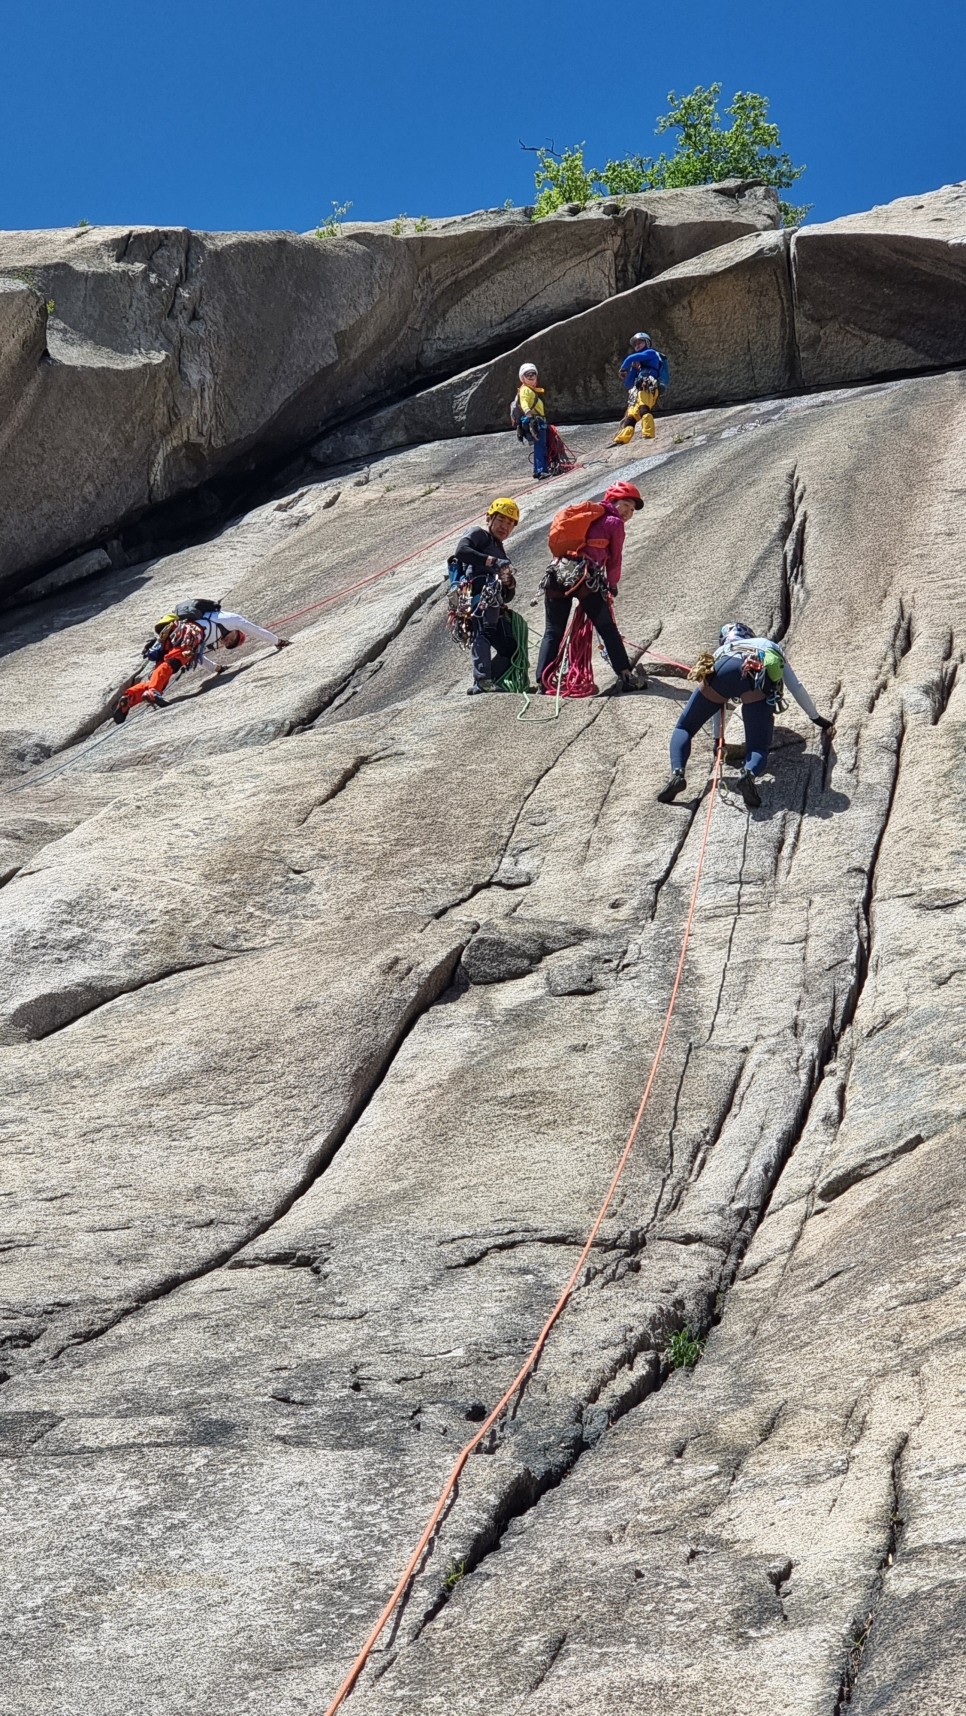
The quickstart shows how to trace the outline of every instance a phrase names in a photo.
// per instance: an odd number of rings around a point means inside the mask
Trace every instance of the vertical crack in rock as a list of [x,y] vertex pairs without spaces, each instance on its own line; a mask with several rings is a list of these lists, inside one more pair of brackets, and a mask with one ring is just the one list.
[[946,629],[943,651],[935,679],[927,687],[931,705],[931,725],[937,725],[946,711],[958,681],[959,670],[963,663],[964,653],[961,647],[957,649],[955,636],[951,628]]
[[909,1438],[908,1431],[901,1438],[892,1457],[889,1492],[889,1526],[885,1547],[874,1576],[865,1613],[854,1617],[851,1624],[849,1645],[832,1716],[843,1716],[852,1701],[857,1680],[882,1597],[887,1574],[893,1566],[898,1552],[905,1523],[900,1508],[901,1464]]
[[893,685],[903,660],[910,650],[914,641],[913,617],[911,608],[907,608],[901,595],[898,600],[896,614],[891,635],[867,704],[867,713],[871,715],[883,693]]
[[652,923],[655,919],[662,890],[670,878],[687,842],[705,795],[705,789],[703,788],[688,809],[687,818],[673,846],[667,864],[652,885],[652,896],[648,914],[648,921]]
[[169,1297],[172,1293],[227,1266],[248,1245],[267,1234],[312,1187],[329,1166],[382,1085],[395,1060],[418,1021],[431,1008],[450,985],[466,944],[465,940],[450,948],[428,972],[386,1044],[367,1066],[359,1069],[357,1093],[347,1104],[343,1115],[311,1154],[297,1182],[277,1200],[271,1211],[223,1250],[212,1255],[196,1267],[172,1273],[102,1323],[76,1334],[47,1354],[41,1362],[52,1362],[71,1348],[95,1341],[145,1306]]
[[805,552],[808,516],[806,505],[806,490],[804,480],[800,478],[797,466],[793,466],[789,473],[783,527],[783,542],[777,612],[773,615],[773,623],[770,635],[778,642],[787,636],[795,611],[803,602],[806,592]]

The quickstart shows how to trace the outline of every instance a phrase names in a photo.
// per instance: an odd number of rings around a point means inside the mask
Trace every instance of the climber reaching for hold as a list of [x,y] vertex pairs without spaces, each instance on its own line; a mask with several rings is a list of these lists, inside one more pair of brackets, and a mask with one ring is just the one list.
[[156,708],[165,706],[163,693],[173,677],[203,664],[220,673],[223,669],[207,651],[217,649],[233,650],[250,639],[273,644],[277,650],[287,647],[291,641],[249,620],[244,616],[224,609],[218,603],[198,598],[180,604],[155,625],[155,635],[143,649],[143,657],[154,664],[149,677],[127,688],[116,701],[112,713],[115,723],[122,723],[131,709],[143,701]]
[[620,376],[628,394],[627,410],[613,441],[614,446],[632,441],[636,426],[639,421],[643,439],[654,439],[656,431],[652,412],[668,385],[669,377],[667,358],[654,347],[648,334],[640,332],[632,336],[630,352],[620,365]]
[[508,605],[515,593],[515,576],[504,545],[521,518],[516,500],[500,496],[489,506],[484,525],[475,527],[461,538],[447,566],[450,586],[450,622],[457,640],[471,647],[474,677],[468,695],[503,689],[526,689],[527,667],[523,666],[523,685],[507,684],[520,655],[522,627],[522,661],[526,664],[527,629],[522,617],[511,613]]
[[[550,531],[550,549],[554,557],[543,582],[545,597],[545,628],[537,664],[538,688],[546,693],[553,689],[574,598],[603,643],[609,662],[618,677],[611,690],[615,693],[645,689],[647,677],[632,667],[613,612],[613,604],[621,578],[626,523],[644,504],[638,488],[629,482],[618,482],[606,490],[601,503],[587,502],[564,508],[554,516]],[[589,685],[563,689],[565,695],[585,695],[594,692],[592,673]]]
[[686,787],[685,769],[695,734],[733,700],[740,702],[745,735],[745,761],[737,786],[748,808],[758,808],[762,800],[755,780],[765,769],[772,740],[775,715],[784,705],[782,691],[785,687],[813,723],[827,735],[833,731],[834,722],[819,714],[809,695],[787,662],[782,644],[754,634],[752,628],[740,621],[722,626],[716,652],[702,652],[690,675],[699,683],[681,713],[670,740],[671,778],[656,797],[663,803],[672,803]]

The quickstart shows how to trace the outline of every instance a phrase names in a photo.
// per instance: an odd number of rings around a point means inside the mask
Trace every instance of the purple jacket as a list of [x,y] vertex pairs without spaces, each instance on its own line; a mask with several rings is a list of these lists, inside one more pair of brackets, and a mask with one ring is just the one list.
[[587,559],[604,568],[610,585],[616,587],[620,580],[622,571],[622,553],[625,537],[625,525],[612,503],[605,503],[605,513],[591,528],[588,534],[584,551]]

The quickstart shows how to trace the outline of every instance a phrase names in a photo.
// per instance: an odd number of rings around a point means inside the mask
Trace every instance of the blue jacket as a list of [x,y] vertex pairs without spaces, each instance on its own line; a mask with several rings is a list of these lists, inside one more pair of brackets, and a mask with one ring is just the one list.
[[646,350],[629,354],[620,365],[620,376],[626,388],[638,386],[645,377],[657,380],[661,369],[661,355],[654,347]]

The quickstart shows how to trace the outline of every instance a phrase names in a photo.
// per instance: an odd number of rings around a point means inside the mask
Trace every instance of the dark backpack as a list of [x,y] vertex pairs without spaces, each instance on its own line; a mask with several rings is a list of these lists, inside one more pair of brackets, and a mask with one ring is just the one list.
[[199,598],[177,604],[174,611],[179,619],[195,624],[204,624],[210,617],[218,612],[221,606],[220,602]]

